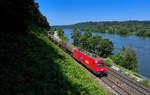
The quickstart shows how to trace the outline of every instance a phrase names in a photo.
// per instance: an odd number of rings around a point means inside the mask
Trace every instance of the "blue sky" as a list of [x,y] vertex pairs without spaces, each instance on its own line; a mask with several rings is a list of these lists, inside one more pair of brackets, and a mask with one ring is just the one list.
[[76,23],[80,22],[91,21],[116,21],[135,20],[150,20],[150,0],[34,0],[39,3],[40,7],[40,11],[46,16],[51,26],[52,25],[67,25]]

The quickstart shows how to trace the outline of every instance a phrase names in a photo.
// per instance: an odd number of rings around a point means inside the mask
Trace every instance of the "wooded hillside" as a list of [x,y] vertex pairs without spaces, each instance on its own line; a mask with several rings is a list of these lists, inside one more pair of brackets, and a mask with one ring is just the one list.
[[56,27],[69,28],[77,28],[81,30],[90,30],[92,32],[110,33],[113,34],[128,35],[134,35],[146,37],[150,37],[150,21],[106,21],[104,22],[87,22],[79,23],[71,25],[62,26],[58,26]]

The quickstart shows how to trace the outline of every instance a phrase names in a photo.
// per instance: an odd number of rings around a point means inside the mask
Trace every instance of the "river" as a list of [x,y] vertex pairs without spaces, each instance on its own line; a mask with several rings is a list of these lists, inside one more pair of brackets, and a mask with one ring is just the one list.
[[[149,79],[150,79],[150,38],[146,38],[134,36],[135,35],[127,36],[121,36],[116,34],[112,34],[102,33],[92,32],[93,35],[101,35],[102,37],[110,39],[114,44],[114,48],[115,48],[113,52],[113,53],[117,53],[120,49],[123,46],[127,47],[130,46],[134,47],[136,50],[138,56],[139,66],[140,68],[138,72],[145,77]],[[64,30],[64,34],[67,38],[68,37],[70,43],[74,42],[73,41],[71,37],[72,29],[62,29]],[[83,31],[79,31],[83,34],[85,32]]]

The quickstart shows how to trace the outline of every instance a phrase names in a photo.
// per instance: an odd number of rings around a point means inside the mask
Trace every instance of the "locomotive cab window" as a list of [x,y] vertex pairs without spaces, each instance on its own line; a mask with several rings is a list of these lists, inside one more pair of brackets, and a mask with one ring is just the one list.
[[83,57],[81,55],[80,59],[83,60]]
[[97,66],[100,67],[104,67],[104,62],[103,61],[99,61],[98,63],[97,61]]

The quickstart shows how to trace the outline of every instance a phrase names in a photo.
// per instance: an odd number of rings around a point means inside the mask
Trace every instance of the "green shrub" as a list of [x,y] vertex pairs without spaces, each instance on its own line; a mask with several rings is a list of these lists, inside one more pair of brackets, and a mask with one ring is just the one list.
[[142,84],[150,88],[150,81],[146,79],[144,79],[144,80],[140,82]]
[[106,66],[107,66],[111,67],[112,65],[112,61],[109,59],[104,59],[104,60],[106,64]]

